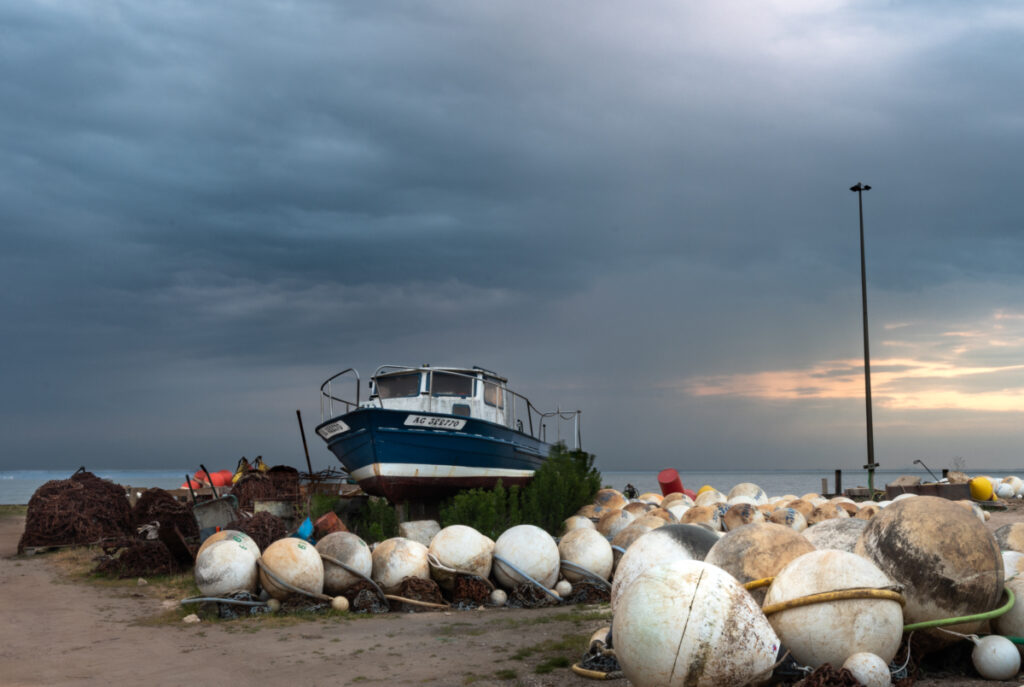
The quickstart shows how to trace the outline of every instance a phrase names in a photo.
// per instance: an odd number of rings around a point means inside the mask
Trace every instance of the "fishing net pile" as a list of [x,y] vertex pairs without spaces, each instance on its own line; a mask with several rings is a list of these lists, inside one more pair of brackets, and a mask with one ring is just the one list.
[[134,533],[130,506],[124,488],[81,469],[68,480],[51,480],[37,489],[30,500],[27,508],[25,529],[18,546],[18,552],[23,553],[26,547],[92,544],[129,537]]
[[123,546],[104,547],[105,554],[100,560],[94,572],[125,578],[176,573],[186,571],[188,567],[175,559],[165,544],[158,540],[136,540],[123,542]]
[[158,521],[160,527],[176,526],[183,537],[195,537],[199,535],[198,528],[194,515],[189,507],[179,502],[167,492],[161,489],[153,488],[143,492],[132,510],[132,518],[135,528]]
[[390,608],[386,599],[382,598],[373,584],[366,581],[360,581],[351,586],[345,593],[352,611],[360,613],[369,613],[376,614],[389,612]]
[[492,588],[486,581],[475,575],[456,574],[454,578],[452,597],[452,604],[460,608],[472,608],[483,605],[488,601]]
[[265,511],[257,513],[251,517],[243,517],[228,524],[224,529],[237,530],[249,535],[256,543],[262,551],[273,542],[286,536],[288,531],[281,519]]
[[300,486],[299,472],[294,468],[278,464],[265,472],[254,470],[245,473],[231,489],[231,494],[235,496],[238,501],[238,509],[252,511],[255,500],[269,500],[298,501],[300,493]]
[[[397,596],[407,599],[441,605],[447,605],[436,582],[432,580],[413,577],[406,577],[400,584]],[[427,606],[407,603],[391,599],[390,602],[392,611],[417,612],[436,610]]]
[[553,597],[535,585],[530,583],[524,583],[513,588],[508,594],[507,606],[515,608],[536,608],[553,605],[558,603]]
[[593,582],[587,581],[579,581],[572,585],[572,592],[565,598],[569,603],[584,604],[589,604],[606,603],[610,602],[610,587]]

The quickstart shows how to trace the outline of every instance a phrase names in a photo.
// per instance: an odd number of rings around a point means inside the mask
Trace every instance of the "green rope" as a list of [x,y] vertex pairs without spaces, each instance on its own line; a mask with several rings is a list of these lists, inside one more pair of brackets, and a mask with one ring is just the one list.
[[1012,590],[1007,587],[1005,589],[1008,600],[1006,604],[993,610],[983,613],[966,616],[932,620],[906,625],[902,628],[904,633],[916,630],[935,628],[940,626],[953,625],[968,622],[987,620],[993,619],[1001,616],[1008,612],[1013,606],[1015,602],[1015,596]]

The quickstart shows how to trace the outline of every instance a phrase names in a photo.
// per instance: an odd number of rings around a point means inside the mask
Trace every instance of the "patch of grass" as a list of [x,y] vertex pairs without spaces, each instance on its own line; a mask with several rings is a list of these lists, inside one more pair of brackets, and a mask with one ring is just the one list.
[[544,674],[552,672],[556,668],[567,668],[570,664],[570,660],[563,656],[550,658],[537,665],[533,671],[537,674]]
[[503,680],[509,680],[516,679],[517,675],[516,671],[509,669],[502,669],[494,672],[494,676],[496,679]]
[[9,516],[18,516],[25,515],[27,511],[27,504],[4,504],[0,506],[0,517]]
[[437,634],[448,637],[455,636],[478,636],[487,632],[486,628],[477,626],[471,623],[463,622],[456,622],[442,625],[437,629]]

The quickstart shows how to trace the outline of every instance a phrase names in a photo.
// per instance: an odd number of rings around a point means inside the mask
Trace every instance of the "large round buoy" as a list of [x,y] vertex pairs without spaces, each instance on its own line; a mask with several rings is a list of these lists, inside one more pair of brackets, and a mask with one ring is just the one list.
[[730,531],[752,523],[763,523],[765,519],[761,512],[756,506],[748,504],[738,504],[730,507],[722,517],[723,530]]
[[857,681],[864,687],[891,687],[892,683],[888,664],[883,659],[876,655],[868,652],[858,652],[848,657],[842,667],[850,672]]
[[[869,520],[856,546],[856,553],[872,560],[889,576],[904,587],[906,602],[904,614],[907,624],[987,612],[996,607],[1002,594],[1004,578],[1002,560],[995,538],[978,519],[949,500],[931,496],[920,496],[893,503]],[[954,641],[954,635],[933,630],[926,630],[937,646]],[[970,633],[978,631],[983,620],[949,627],[955,632]]]
[[[269,568],[277,578],[294,587],[318,594],[323,592],[324,568],[320,555],[312,544],[294,537],[286,537],[271,543],[262,554],[262,563]],[[284,600],[294,593],[290,590],[278,585],[262,568],[259,575],[261,587],[271,596],[279,600]]]
[[663,498],[660,504],[660,507],[666,509],[671,505],[675,503],[682,503],[685,505],[690,506],[694,505],[694,499],[683,493],[671,493]]
[[857,519],[865,520],[869,520],[882,509],[877,504],[873,503],[864,503],[858,508],[857,512],[853,517]]
[[[492,564],[493,541],[475,529],[464,525],[452,525],[441,530],[432,539],[428,550],[442,566],[431,566],[430,571],[432,577],[444,590],[452,591],[456,575],[445,568],[477,576],[486,580],[490,575]],[[594,529],[589,528],[585,530],[603,539]]]
[[256,592],[258,576],[256,559],[259,555],[258,549],[254,550],[242,543],[231,539],[222,539],[213,543],[197,556],[194,569],[194,576],[196,584],[203,596],[216,597],[223,597],[239,591]]
[[815,505],[809,501],[802,499],[794,499],[787,503],[786,507],[795,509],[803,515],[805,519],[808,519],[815,508]]
[[691,560],[678,560],[645,570],[622,595],[613,619],[612,634],[616,656],[627,679],[637,687],[739,687],[769,678],[779,649],[779,639],[750,595],[727,573],[707,563]]
[[694,500],[694,506],[711,506],[720,503],[724,503],[727,501],[727,497],[720,492],[712,488],[705,491],[701,491]]
[[[317,551],[341,562],[368,577],[372,574],[372,558],[369,546],[358,536],[349,532],[332,532],[320,539],[316,544]],[[331,562],[324,562],[324,592],[330,595],[342,594],[362,579]]]
[[618,596],[646,569],[658,565],[678,560],[703,560],[711,548],[718,540],[718,536],[706,528],[696,525],[681,524],[677,525],[667,525],[642,535],[632,543],[617,563],[611,591],[611,605],[614,613]]
[[638,501],[630,501],[622,510],[631,514],[635,517],[639,517],[648,512],[653,506],[644,502]]
[[868,559],[848,552],[835,550],[821,550],[805,554],[788,563],[775,577],[765,598],[764,606],[773,627],[798,663],[816,668],[823,664],[842,665],[849,656],[858,652],[872,652],[888,663],[892,661],[902,638],[903,615],[899,601],[885,598],[863,598],[831,600],[771,612],[771,606],[821,593],[861,588],[886,589],[893,587],[894,581]]
[[973,477],[968,483],[971,496],[974,500],[981,501],[988,501],[992,499],[993,495],[993,489],[991,481],[987,478],[983,477]]
[[1024,523],[1018,522],[1005,525],[996,529],[994,535],[999,547],[1003,551],[1011,551],[1024,552]]
[[844,519],[850,517],[847,511],[839,505],[826,502],[814,508],[811,513],[807,518],[808,525],[811,526],[824,521],[837,518]]
[[563,534],[579,528],[596,529],[594,522],[589,518],[578,515],[574,515],[564,520],[562,529]]
[[1004,482],[997,485],[995,489],[995,496],[1002,500],[1012,499],[1015,495],[1015,490],[1011,484]]
[[[799,533],[784,526],[770,523],[749,524],[727,533],[713,545],[703,560],[708,563],[718,566],[730,574],[741,584],[774,576],[788,563],[801,555],[814,551],[815,547]],[[766,590],[762,588],[750,592],[759,603],[763,600]]]
[[1007,551],[1005,550],[1000,552],[1003,560],[1004,575],[1005,581],[1007,584],[1014,577],[1024,573],[1024,553],[1016,551]]
[[663,495],[653,492],[645,492],[638,497],[639,501],[648,503],[655,506],[660,505],[663,500]]
[[677,523],[692,506],[679,502],[675,502],[670,504],[666,512],[670,513],[674,518]]
[[654,529],[674,522],[652,513],[649,513],[637,519],[625,529],[620,531],[619,534],[628,529],[637,525],[641,525],[648,529]]
[[622,509],[628,502],[628,501],[622,493],[614,489],[608,489],[602,489],[597,492],[594,499],[594,504],[602,508],[610,510]]
[[583,505],[577,512],[576,515],[588,518],[592,520],[597,520],[606,509],[593,504]]
[[[558,550],[562,560],[583,568],[606,580],[610,578],[613,562],[612,548],[607,539],[595,530],[580,529],[571,532],[562,538],[558,545]],[[590,578],[571,566],[565,566],[562,573],[569,582],[585,581]]]
[[[624,551],[628,550],[632,543],[645,534],[650,531],[658,528],[639,521],[622,530],[613,538],[610,544],[612,548],[613,558],[613,571],[618,564]],[[658,527],[665,526],[665,523],[659,520],[662,524]]]
[[827,519],[805,529],[801,534],[817,549],[832,549],[854,553],[857,542],[867,524],[866,520],[854,518]]
[[1024,592],[1024,576],[1007,580],[1006,585],[1014,594],[1016,599],[1010,610],[992,621],[992,627],[995,632],[1001,635],[1019,637],[1024,636]]
[[235,530],[222,530],[208,536],[200,546],[196,554],[196,558],[203,553],[206,548],[216,542],[226,539],[230,539],[242,544],[252,552],[257,559],[260,555],[260,551],[258,546],[255,541],[248,535],[243,532]]
[[990,635],[979,639],[973,640],[976,646],[972,652],[972,662],[980,674],[987,679],[1006,681],[1013,679],[1020,670],[1020,655],[1015,645],[1005,637],[997,635]]
[[423,544],[407,538],[395,537],[379,543],[372,551],[372,578],[387,594],[396,592],[405,578],[410,577],[422,579],[430,579],[430,570],[428,560],[428,548]]
[[613,537],[620,531],[632,523],[636,519],[634,514],[621,509],[615,509],[604,513],[597,522],[596,526],[596,530],[607,537]]
[[785,526],[795,531],[800,532],[807,528],[807,523],[805,518],[801,512],[795,509],[786,507],[775,509],[768,517],[769,522]]
[[709,505],[705,506],[694,506],[688,509],[679,519],[681,524],[695,524],[704,523],[714,530],[721,530],[721,523],[719,513],[715,505]]
[[754,505],[759,505],[767,503],[768,499],[766,493],[758,485],[751,483],[741,483],[734,486],[727,494],[727,499],[731,500],[738,497],[744,497],[749,498]]
[[[518,525],[502,533],[496,542],[493,552],[495,558],[502,558],[528,575],[546,588],[553,587],[558,578],[560,563],[558,546],[547,532],[533,525]],[[493,567],[494,575],[499,584],[508,589],[527,582],[520,574],[507,565],[495,560]]]

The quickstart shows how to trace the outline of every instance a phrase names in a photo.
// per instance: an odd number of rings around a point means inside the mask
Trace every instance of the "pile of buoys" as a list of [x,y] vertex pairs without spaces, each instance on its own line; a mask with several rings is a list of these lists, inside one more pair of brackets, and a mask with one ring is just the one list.
[[186,489],[190,487],[196,489],[212,486],[217,488],[224,487],[230,487],[233,474],[230,470],[222,470],[210,472],[209,477],[203,470],[198,470],[186,481],[181,484],[180,489]]

